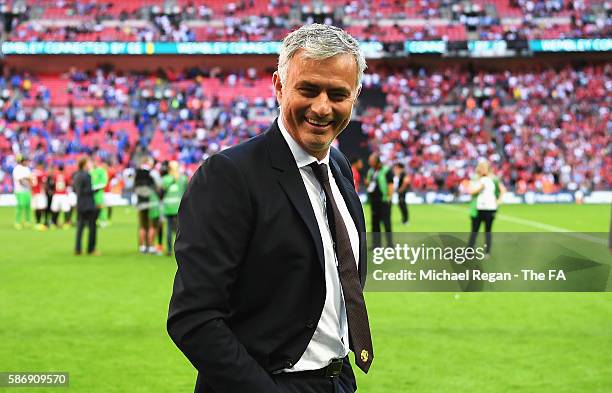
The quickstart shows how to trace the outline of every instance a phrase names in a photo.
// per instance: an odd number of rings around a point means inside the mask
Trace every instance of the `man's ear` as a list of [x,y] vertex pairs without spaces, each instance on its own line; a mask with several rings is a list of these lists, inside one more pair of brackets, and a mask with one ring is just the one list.
[[279,104],[280,104],[282,97],[282,83],[278,71],[273,72],[272,80],[273,84],[276,98]]

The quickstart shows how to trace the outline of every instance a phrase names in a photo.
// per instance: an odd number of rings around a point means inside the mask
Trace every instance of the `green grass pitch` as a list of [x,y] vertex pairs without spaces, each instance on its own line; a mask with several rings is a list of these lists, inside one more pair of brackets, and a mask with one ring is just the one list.
[[[69,371],[70,378],[69,392],[98,393],[172,393],[193,391],[195,371],[170,340],[165,331],[166,314],[175,267],[173,258],[138,255],[136,251],[136,216],[130,208],[116,208],[113,215],[113,225],[100,231],[99,240],[100,257],[76,256],[72,254],[74,229],[40,232],[12,229],[14,209],[2,208],[0,212],[0,371]],[[374,339],[376,358],[369,376],[358,375],[359,393],[456,393],[460,392],[497,393],[612,393],[612,293],[366,293]],[[610,216],[610,206],[536,205],[532,206],[503,206],[494,225],[494,231],[577,231],[608,232]],[[399,211],[394,210],[394,231],[464,231],[468,229],[467,207],[460,205],[410,206],[411,224],[403,227],[398,222]],[[14,392],[65,391],[61,388],[20,388]]]

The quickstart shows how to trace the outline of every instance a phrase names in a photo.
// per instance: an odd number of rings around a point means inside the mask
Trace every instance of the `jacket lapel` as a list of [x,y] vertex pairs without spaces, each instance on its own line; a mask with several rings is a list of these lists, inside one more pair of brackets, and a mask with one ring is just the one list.
[[289,199],[306,225],[310,233],[316,249],[320,265],[324,269],[324,256],[322,240],[316,220],[313,209],[300,173],[294,158],[275,121],[266,134],[266,139],[271,165],[277,173],[277,179]]

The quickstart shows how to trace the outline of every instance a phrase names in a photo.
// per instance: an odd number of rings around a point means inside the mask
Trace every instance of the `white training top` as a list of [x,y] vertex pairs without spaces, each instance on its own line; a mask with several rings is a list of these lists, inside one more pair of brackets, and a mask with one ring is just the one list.
[[483,190],[478,194],[477,198],[476,203],[477,210],[497,210],[497,199],[495,195],[495,184],[491,176],[486,176],[480,178],[476,180],[476,186],[483,184]]
[[14,193],[20,192],[29,191],[31,187],[27,187],[22,184],[22,180],[27,179],[31,177],[31,171],[28,167],[18,164],[14,168],[12,173],[14,184]]

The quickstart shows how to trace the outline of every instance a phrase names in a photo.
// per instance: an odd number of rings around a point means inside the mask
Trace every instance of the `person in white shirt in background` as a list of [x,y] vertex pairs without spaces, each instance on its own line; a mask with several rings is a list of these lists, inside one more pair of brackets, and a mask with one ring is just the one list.
[[471,222],[471,232],[468,246],[473,248],[482,222],[484,222],[485,227],[485,253],[490,256],[492,241],[492,227],[498,207],[501,203],[506,189],[496,176],[492,172],[489,164],[487,160],[481,160],[476,167],[476,176],[472,182],[469,191],[472,196],[471,211],[470,210]]
[[29,226],[31,222],[31,179],[32,173],[29,167],[27,158],[23,157],[19,157],[17,161],[18,163],[14,168],[12,173],[14,184],[14,191],[17,203],[16,207],[15,228],[19,230],[23,228],[23,226]]

